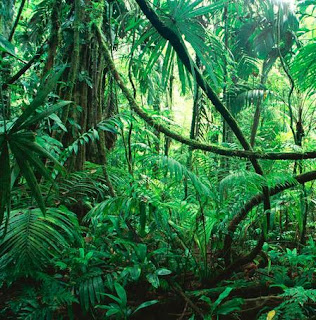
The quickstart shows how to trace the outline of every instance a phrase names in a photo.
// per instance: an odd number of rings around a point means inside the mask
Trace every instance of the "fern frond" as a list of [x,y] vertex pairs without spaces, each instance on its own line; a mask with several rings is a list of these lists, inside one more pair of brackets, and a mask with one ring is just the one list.
[[271,173],[266,176],[267,182],[268,180],[268,185],[269,187],[273,187],[276,185],[284,186],[289,184],[297,185],[299,184],[297,180],[292,176],[294,175],[284,172],[279,172],[277,173]]
[[241,186],[242,186],[248,190],[252,190],[255,192],[259,192],[261,188],[267,184],[267,182],[265,178],[254,172],[248,171],[241,171],[233,173],[230,174],[222,180],[221,181],[219,186],[219,190],[221,198],[223,198],[225,194],[229,194],[229,191],[233,192],[233,190]]
[[181,181],[185,178],[188,178],[199,194],[207,196],[211,194],[210,187],[208,181],[202,181],[201,178],[191,171],[187,169],[187,167],[175,159],[170,157],[158,155],[151,155],[144,158],[143,159],[146,166],[148,162],[152,166],[156,165],[161,169],[167,170],[171,178],[173,178],[177,181]]
[[87,274],[79,278],[77,282],[78,283],[77,287],[81,305],[83,306],[85,310],[88,310],[90,306],[95,306],[96,303],[100,303],[101,299],[101,295],[104,291],[104,286],[102,276],[102,270],[94,270],[96,271],[91,271]]

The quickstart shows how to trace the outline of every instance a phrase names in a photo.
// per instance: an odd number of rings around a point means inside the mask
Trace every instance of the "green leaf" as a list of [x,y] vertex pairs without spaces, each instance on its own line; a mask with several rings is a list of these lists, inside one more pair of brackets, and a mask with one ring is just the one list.
[[140,235],[143,236],[145,235],[146,219],[147,217],[146,212],[146,208],[147,206],[145,201],[140,201],[139,205],[140,215]]
[[200,300],[205,301],[208,305],[212,306],[212,302],[210,298],[206,296],[202,295],[204,296],[201,296]]
[[220,306],[218,308],[215,314],[226,315],[235,311],[240,310],[241,310],[241,305],[242,305],[244,300],[241,298],[235,298],[231,300],[224,303]]
[[62,101],[52,106],[32,117],[28,120],[24,122],[24,124],[20,126],[20,129],[24,129],[27,128],[33,124],[40,122],[40,121],[54,113],[61,108],[73,102],[71,101]]
[[131,277],[134,281],[137,281],[139,278],[141,274],[141,269],[139,265],[134,265],[133,267],[129,267],[125,269],[129,272],[129,273]]
[[83,296],[84,306],[85,310],[88,310],[89,308],[89,287],[88,280],[87,280],[85,281],[84,281],[82,285],[83,287]]
[[103,293],[101,294],[105,296],[106,296],[112,299],[118,303],[119,304],[123,303],[122,302],[121,299],[111,294]]
[[122,302],[122,303],[125,307],[127,304],[127,297],[125,289],[117,282],[115,282],[114,286],[118,296]]
[[68,131],[66,127],[62,122],[58,115],[54,113],[55,114],[52,114],[48,117],[51,119],[55,122],[55,124],[65,132],[67,132]]
[[95,304],[95,298],[94,285],[93,278],[90,278],[87,282],[89,281],[88,286],[89,292],[89,296],[91,304],[93,307]]
[[228,296],[232,290],[232,288],[231,287],[227,287],[219,296],[215,302],[214,302],[213,306],[213,310],[215,310],[218,306],[224,299],[228,297]]
[[150,273],[150,275],[149,273],[146,277],[149,283],[151,283],[154,288],[158,288],[160,283],[158,276],[155,274]]
[[[43,217],[41,210],[37,208],[30,210],[12,210],[9,222],[7,234],[0,244],[0,256],[6,256],[5,264],[13,265],[20,272],[25,271],[34,272],[41,269],[54,256],[59,256],[62,250],[73,245],[77,239],[81,239],[78,232],[79,228],[76,216],[65,208],[47,208],[47,215]],[[0,228],[2,232],[5,227],[4,222]]]
[[42,105],[45,101],[45,100],[48,95],[54,88],[57,83],[58,80],[66,68],[64,67],[60,69],[60,71],[56,73],[52,76],[44,83],[39,87],[38,92],[36,96],[29,106],[28,106],[22,114],[16,121],[13,126],[10,130],[10,133],[13,133],[19,131],[24,123],[28,120],[30,116],[34,113],[36,109]]
[[43,197],[42,196],[41,191],[36,179],[34,172],[31,167],[29,162],[25,160],[24,155],[19,148],[17,148],[16,144],[12,143],[10,145],[12,153],[14,154],[15,158],[23,176],[26,180],[31,192],[43,214],[45,214],[46,210]]
[[182,94],[185,94],[186,92],[186,78],[184,66],[181,61],[180,58],[177,57],[178,69],[180,81],[181,82]]
[[292,75],[296,82],[299,87],[303,90],[316,89],[316,68],[315,64],[316,54],[316,42],[311,42],[305,46],[300,49],[298,53],[295,57],[293,62],[291,68]]
[[228,1],[227,0],[225,1],[217,1],[214,4],[206,6],[202,6],[190,11],[187,15],[188,18],[191,18],[200,16],[205,15],[211,13],[213,13],[218,10],[222,10],[224,6]]
[[172,272],[170,270],[163,268],[161,268],[157,270],[156,273],[158,276],[162,276],[171,274]]
[[0,35],[0,51],[3,51],[15,57],[17,57],[15,53],[15,49],[14,45],[12,45],[1,33]]
[[54,183],[54,179],[53,181],[51,174],[42,161],[42,160],[39,159],[37,155],[32,152],[26,147],[23,145],[16,143],[17,148],[18,148],[22,151],[25,158],[25,160],[29,161],[33,166],[35,169],[39,171],[39,173],[49,181],[53,183]]
[[101,293],[102,293],[104,289],[102,277],[100,276],[98,276],[93,278],[93,284],[94,286],[96,299],[98,303],[100,302],[101,298]]
[[144,308],[148,307],[155,304],[159,302],[158,300],[150,300],[152,301],[147,301],[143,303],[136,308],[133,313],[135,313],[140,310]]
[[119,308],[115,308],[113,307],[107,311],[106,316],[109,316],[107,317],[114,315],[118,313],[120,313],[120,309]]
[[12,136],[10,143],[16,143],[22,145],[26,148],[26,146],[29,150],[34,152],[41,156],[42,156],[52,161],[57,166],[59,170],[64,170],[62,165],[59,163],[57,159],[52,156],[47,150],[42,147],[37,143],[32,141],[29,139],[25,139],[21,133],[17,133],[13,135]]
[[9,208],[8,204],[9,204],[10,199],[11,183],[11,173],[10,166],[9,151],[8,144],[5,140],[2,144],[0,151],[1,152],[0,159],[0,224],[2,223],[6,206]]

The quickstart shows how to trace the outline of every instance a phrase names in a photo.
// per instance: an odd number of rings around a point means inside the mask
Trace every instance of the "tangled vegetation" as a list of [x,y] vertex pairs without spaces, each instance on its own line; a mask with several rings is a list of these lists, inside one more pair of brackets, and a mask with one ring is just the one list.
[[181,319],[210,319],[281,320],[316,319],[316,203],[315,192],[316,166],[316,2],[312,0],[1,0],[0,8],[0,319],[46,320],[53,319],[144,319],[148,320]]

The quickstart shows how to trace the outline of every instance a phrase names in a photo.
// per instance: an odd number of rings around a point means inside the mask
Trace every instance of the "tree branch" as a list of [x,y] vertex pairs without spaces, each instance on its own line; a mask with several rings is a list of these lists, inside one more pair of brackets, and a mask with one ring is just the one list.
[[18,24],[24,7],[26,0],[22,0],[21,4],[20,5],[18,13],[16,18],[12,29],[9,36],[8,41],[11,42],[13,38],[14,34]]

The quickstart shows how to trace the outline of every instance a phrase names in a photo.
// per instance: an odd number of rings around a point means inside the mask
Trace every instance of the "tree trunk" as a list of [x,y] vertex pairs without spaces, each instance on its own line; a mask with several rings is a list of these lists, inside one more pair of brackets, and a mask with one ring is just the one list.
[[[107,66],[104,59],[103,51],[98,42],[95,35],[95,29],[91,27],[91,18],[87,9],[91,4],[87,0],[84,7],[80,0],[75,0],[74,5],[74,19],[73,28],[70,34],[73,41],[70,45],[66,45],[67,50],[65,51],[63,60],[68,61],[71,56],[71,63],[69,71],[64,80],[68,85],[60,88],[60,99],[73,101],[73,103],[64,109],[61,117],[63,122],[69,131],[56,133],[57,138],[62,141],[65,147],[69,146],[73,143],[85,133],[91,129],[96,128],[101,121],[112,116],[117,113],[117,105],[115,95],[115,87],[108,72]],[[115,135],[111,133],[99,131],[99,139],[95,138],[87,143],[79,144],[77,154],[71,156],[67,163],[69,169],[72,171],[82,170],[84,166],[85,161],[89,161],[101,164],[105,166],[106,162],[106,149],[111,149],[115,141]],[[103,25],[103,7],[99,14],[100,25]],[[85,32],[81,32],[83,23]],[[107,96],[103,93],[107,91]]]

